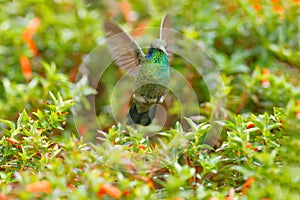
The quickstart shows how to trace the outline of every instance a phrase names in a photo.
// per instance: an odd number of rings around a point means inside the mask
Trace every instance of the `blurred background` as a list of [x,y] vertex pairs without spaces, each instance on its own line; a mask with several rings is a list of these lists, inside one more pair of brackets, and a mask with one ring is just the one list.
[[[32,0],[28,1],[2,1],[0,8],[0,118],[4,119],[15,120],[25,107],[29,112],[44,108],[45,100],[49,99],[49,92],[55,93],[60,92],[64,98],[74,98],[79,101],[94,93],[87,80],[82,78],[80,86],[74,84],[79,67],[86,56],[94,49],[105,41],[103,23],[107,18],[113,18],[139,42],[147,39],[147,34],[143,28],[148,27],[159,27],[161,19],[164,13],[170,13],[173,25],[173,29],[198,42],[208,53],[220,70],[226,91],[226,98],[227,120],[234,114],[241,114],[247,116],[251,113],[259,113],[272,111],[273,107],[283,107],[294,112],[299,93],[300,41],[300,0],[289,0],[285,1],[273,0],[175,0],[168,0],[164,1],[152,0],[139,1],[135,0],[105,0],[101,1],[85,0],[59,0],[51,1]],[[190,109],[194,109],[197,121],[205,121],[210,118],[211,110],[211,100],[206,84],[193,66],[176,55],[171,67],[182,74],[196,93],[198,106],[192,107],[186,104]],[[113,63],[105,72],[97,86],[97,93],[95,101],[95,110],[99,124],[105,129],[116,123],[111,113],[110,101],[115,85],[123,74]],[[168,100],[168,118],[165,127],[173,126],[180,117],[180,106],[177,100],[171,96]],[[80,134],[86,134],[87,127],[82,126],[78,129]],[[126,114],[126,105],[119,110]],[[71,127],[65,131],[72,131],[75,127]],[[192,50],[186,54],[194,55]],[[87,100],[84,105],[88,107]]]

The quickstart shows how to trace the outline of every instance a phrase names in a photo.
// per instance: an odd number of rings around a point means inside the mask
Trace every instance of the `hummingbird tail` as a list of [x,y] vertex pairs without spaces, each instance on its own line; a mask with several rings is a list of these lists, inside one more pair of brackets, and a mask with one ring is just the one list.
[[156,111],[156,109],[157,105],[154,105],[147,111],[139,113],[137,109],[136,104],[133,104],[129,111],[128,115],[127,116],[127,124],[134,124],[132,123],[139,124],[144,126],[148,126],[151,123],[153,118],[154,118]]

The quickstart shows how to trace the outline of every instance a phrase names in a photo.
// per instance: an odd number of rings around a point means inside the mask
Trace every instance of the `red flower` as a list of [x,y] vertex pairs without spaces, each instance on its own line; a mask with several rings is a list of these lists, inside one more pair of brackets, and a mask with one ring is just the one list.
[[253,122],[249,122],[247,125],[247,129],[249,129],[255,127],[254,123]]
[[274,5],[273,8],[274,11],[278,14],[280,19],[283,19],[284,12],[284,8],[283,10],[282,6]]
[[33,40],[29,40],[27,43],[28,46],[30,50],[34,56],[38,56],[39,53],[34,41]]
[[296,105],[298,107],[300,107],[300,100],[297,100]]
[[40,181],[38,181],[33,183],[26,186],[26,190],[29,192],[34,193],[42,192],[47,193],[51,193],[52,191],[51,185],[48,181],[44,180]]
[[245,195],[247,191],[251,186],[255,180],[256,179],[252,177],[247,180],[246,181],[242,187],[242,195]]
[[[300,119],[300,110],[297,110],[296,113],[296,118],[299,119]],[[297,105],[295,106],[300,108],[300,100],[297,100],[296,104]]]
[[146,29],[146,28],[148,25],[148,21],[143,21],[145,22],[140,23],[136,29],[135,29],[131,32],[131,36],[134,38],[138,38],[138,37],[143,35],[145,33]]
[[88,129],[87,125],[80,125],[78,129],[79,134],[82,136],[86,135],[87,131],[88,133]]
[[252,146],[252,144],[248,142],[247,144],[246,142],[246,148],[251,148]]
[[263,68],[262,71],[262,75],[269,75],[270,74],[270,70],[267,68]]
[[300,0],[292,0],[292,2],[298,4],[299,7],[298,7],[300,10]]
[[129,159],[125,157],[121,159],[121,162],[125,165],[125,169],[128,171],[132,172],[136,172],[137,169],[134,163]]
[[39,27],[40,23],[40,19],[38,18],[33,18],[29,23],[24,30],[22,34],[22,38],[25,43],[27,44],[31,51],[34,56],[37,56],[38,54],[38,50],[32,38],[33,36],[36,32],[38,27]]
[[134,179],[135,177],[136,179],[144,181],[146,183],[147,183],[148,186],[154,191],[155,191],[155,188],[153,183],[151,179],[147,177],[136,175],[134,175]]
[[127,1],[125,0],[121,2],[120,1],[119,5],[122,13],[124,17],[127,22],[135,21],[134,17],[132,15],[133,11],[132,10],[131,4]]
[[251,147],[252,150],[258,152],[256,151],[260,151],[262,150],[258,147],[253,147],[251,143],[247,142],[249,143],[246,143],[246,148],[250,149]]
[[99,193],[98,191],[97,196],[101,198],[102,196],[106,194],[107,195],[113,198],[117,198],[116,199],[121,197],[122,193],[119,189],[114,186],[110,184],[106,183],[107,184],[101,184],[99,187]]
[[7,142],[8,142],[13,145],[16,146],[19,144],[19,141],[15,140],[17,139],[11,138],[5,138]]
[[38,18],[33,18],[28,24],[22,34],[23,41],[24,40],[31,39],[37,30],[37,29],[40,24],[40,19]]
[[130,195],[130,191],[129,190],[125,190],[123,193],[124,196],[129,196]]
[[300,119],[300,111],[296,111],[296,118],[299,119]]
[[269,80],[262,80],[262,86],[265,88],[269,88],[270,87],[270,83]]
[[153,183],[151,179],[149,177],[146,181],[149,187],[153,190],[155,190],[155,188]]
[[252,5],[254,9],[256,12],[260,12],[262,8],[263,7],[259,4],[257,3]]
[[256,151],[261,151],[261,149],[257,147],[253,147],[252,150],[258,152]]
[[29,59],[25,56],[20,56],[20,63],[23,75],[27,80],[31,79],[32,75],[31,65]]
[[225,197],[225,200],[234,200],[234,196],[235,192],[234,188],[230,188],[228,194],[229,195]]
[[[267,88],[270,87],[270,81],[266,78],[264,78],[261,83],[263,87]],[[267,68],[263,68],[262,71],[262,76],[268,76],[270,74],[270,70]]]
[[9,200],[10,198],[6,195],[0,193],[0,200]]
[[141,149],[145,150],[146,148],[146,146],[141,144],[140,145],[139,143],[138,148]]

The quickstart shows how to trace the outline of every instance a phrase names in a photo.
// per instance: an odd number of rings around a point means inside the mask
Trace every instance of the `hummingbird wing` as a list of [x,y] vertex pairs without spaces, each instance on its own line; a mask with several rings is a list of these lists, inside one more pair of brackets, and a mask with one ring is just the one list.
[[122,69],[134,76],[137,74],[138,68],[141,63],[142,60],[145,56],[141,48],[132,38],[128,33],[124,32],[120,26],[115,23],[111,21],[107,21],[104,23],[104,27],[106,34],[108,48],[113,58],[118,66]]
[[168,14],[165,14],[163,17],[160,28],[160,39],[165,41],[167,44],[167,48],[166,48],[168,55],[168,62],[171,63],[173,59],[173,53],[172,53],[174,50],[174,38],[175,40],[174,34],[171,29],[171,22],[170,18]]

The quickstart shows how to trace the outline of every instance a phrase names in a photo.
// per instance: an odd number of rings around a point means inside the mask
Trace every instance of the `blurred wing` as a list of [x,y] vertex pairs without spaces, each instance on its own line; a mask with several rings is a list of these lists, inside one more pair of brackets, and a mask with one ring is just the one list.
[[168,57],[169,65],[172,62],[173,58],[173,54],[175,41],[174,41],[175,39],[174,34],[171,29],[171,22],[170,18],[168,14],[165,14],[163,17],[161,24],[160,31],[160,39],[165,41],[167,44],[167,49],[166,49],[168,53]]
[[107,21],[104,23],[104,27],[106,34],[108,48],[113,58],[118,66],[122,69],[134,76],[137,74],[138,68],[141,62],[141,59],[145,56],[142,50],[138,44],[132,39],[130,35],[123,31],[120,26],[115,23],[111,21]]

